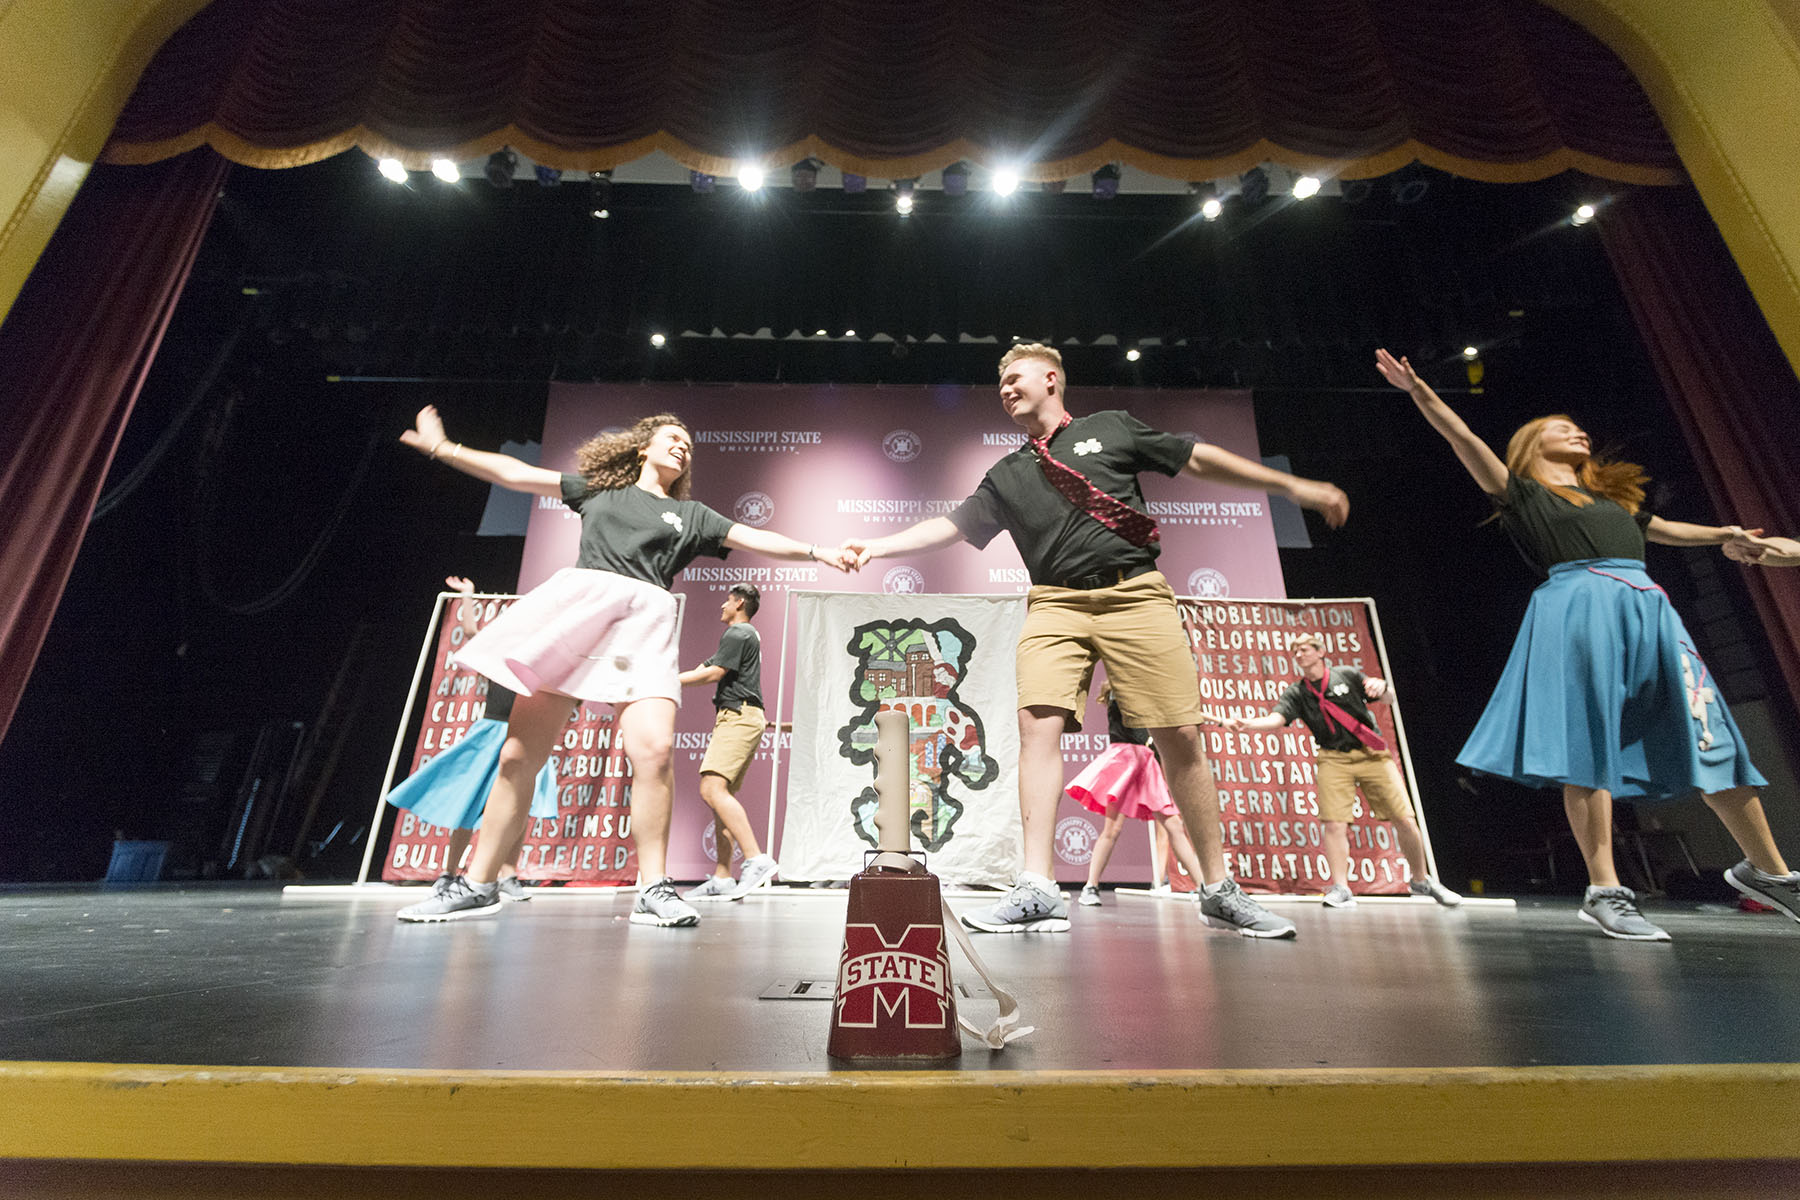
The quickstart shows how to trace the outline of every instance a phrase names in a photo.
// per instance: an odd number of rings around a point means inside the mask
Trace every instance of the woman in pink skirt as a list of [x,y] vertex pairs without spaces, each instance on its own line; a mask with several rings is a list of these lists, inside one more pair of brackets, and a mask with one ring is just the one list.
[[672,748],[679,684],[676,601],[668,588],[692,558],[740,549],[781,559],[813,560],[848,571],[854,556],[731,521],[690,497],[692,440],[686,425],[669,413],[646,417],[622,431],[595,436],[577,450],[578,473],[558,473],[503,454],[475,450],[448,439],[436,409],[427,405],[400,440],[432,459],[478,479],[517,491],[558,498],[582,517],[578,559],[524,596],[457,652],[457,662],[518,694],[468,874],[398,914],[403,921],[440,922],[497,912],[497,882],[505,849],[514,844],[527,819],[535,778],[577,704],[586,701],[616,705],[616,732],[632,769],[631,818],[641,883],[630,921],[659,926],[696,926],[699,913],[678,897],[665,869],[673,781]]
[[[1171,797],[1159,760],[1148,744],[1148,731],[1127,727],[1108,686],[1100,696],[1107,706],[1110,747],[1092,762],[1065,788],[1067,794],[1091,811],[1104,816],[1105,822],[1092,854],[1088,879],[1077,900],[1081,905],[1100,906],[1099,884],[1126,818],[1156,822],[1159,831],[1153,875],[1163,872],[1168,847],[1172,847],[1179,862],[1194,880],[1202,879],[1197,856]],[[1152,888],[1158,892],[1167,888],[1163,880],[1155,880]]]

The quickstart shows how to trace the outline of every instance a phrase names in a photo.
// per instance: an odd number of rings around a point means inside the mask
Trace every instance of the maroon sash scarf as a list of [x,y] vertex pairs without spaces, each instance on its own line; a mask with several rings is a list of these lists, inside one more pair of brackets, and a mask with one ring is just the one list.
[[1326,685],[1330,680],[1329,667],[1314,691],[1311,681],[1302,680],[1308,691],[1313,692],[1328,725],[1335,724],[1354,736],[1370,751],[1385,751],[1387,747],[1385,741],[1377,731],[1364,724],[1344,709],[1326,697]]
[[[1077,507],[1135,546],[1143,547],[1160,541],[1160,531],[1154,519],[1097,488],[1082,473],[1052,457],[1048,450],[1047,439],[1028,438],[1028,442],[1037,459],[1046,479],[1053,488]],[[1070,424],[1072,417],[1065,412],[1058,431]]]

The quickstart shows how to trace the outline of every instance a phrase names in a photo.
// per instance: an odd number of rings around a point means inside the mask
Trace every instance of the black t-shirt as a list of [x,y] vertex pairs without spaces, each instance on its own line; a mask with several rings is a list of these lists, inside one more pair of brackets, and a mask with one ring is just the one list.
[[[949,517],[970,544],[981,549],[1002,529],[1011,534],[1034,584],[1047,584],[1124,569],[1127,573],[1154,566],[1159,546],[1137,547],[1073,504],[1049,483],[1033,450],[1027,445],[1004,457],[988,471],[977,488]],[[1143,512],[1145,504],[1136,475],[1147,469],[1173,476],[1180,472],[1192,453],[1194,441],[1154,430],[1123,410],[1107,410],[1075,418],[1049,439],[1051,457],[1081,472],[1096,488]]]
[[509,720],[517,694],[490,680],[487,682],[483,714],[484,718],[505,721]]
[[1501,525],[1526,560],[1541,574],[1557,563],[1596,558],[1645,559],[1646,528],[1652,515],[1644,508],[1634,515],[1612,500],[1595,495],[1593,503],[1579,507],[1534,480],[1509,473],[1505,495],[1493,498]]
[[1370,729],[1379,729],[1368,706],[1363,687],[1365,678],[1360,670],[1350,667],[1334,666],[1329,668],[1326,677],[1317,683],[1301,678],[1287,688],[1276,701],[1273,709],[1290,723],[1297,719],[1304,723],[1321,749],[1337,751],[1352,751],[1364,749],[1363,743],[1352,733],[1334,721],[1328,721],[1320,706],[1317,693],[1320,684],[1324,686],[1327,699]]
[[583,476],[566,473],[562,475],[563,502],[581,516],[581,533],[577,567],[608,571],[668,589],[677,575],[695,556],[708,555],[723,558],[730,552],[722,544],[734,523],[698,501],[660,498],[635,485],[594,491]]
[[1108,700],[1107,709],[1109,743],[1125,743],[1137,745],[1148,745],[1150,741],[1149,729],[1129,726],[1126,722],[1115,700]]
[[722,635],[717,651],[703,665],[723,667],[726,672],[717,683],[713,700],[714,708],[740,711],[744,703],[759,708],[764,707],[760,692],[760,636],[748,622],[732,624]]

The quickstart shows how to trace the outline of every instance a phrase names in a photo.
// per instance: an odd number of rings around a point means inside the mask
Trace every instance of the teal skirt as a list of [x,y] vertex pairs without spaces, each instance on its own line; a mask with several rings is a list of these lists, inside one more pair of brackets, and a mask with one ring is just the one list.
[[[507,722],[485,718],[475,721],[460,741],[432,758],[388,793],[386,799],[396,807],[411,810],[416,818],[427,825],[450,829],[476,829],[497,775],[499,756],[507,734]],[[547,761],[536,777],[530,812],[532,818],[555,818],[558,814],[558,791],[551,766]]]
[[1501,679],[1456,762],[1474,770],[1537,788],[1570,784],[1607,791],[1622,799],[1659,800],[1767,783],[1752,764],[1739,731],[1682,622],[1663,591],[1650,581],[1640,560],[1609,558],[1560,563],[1534,592]]

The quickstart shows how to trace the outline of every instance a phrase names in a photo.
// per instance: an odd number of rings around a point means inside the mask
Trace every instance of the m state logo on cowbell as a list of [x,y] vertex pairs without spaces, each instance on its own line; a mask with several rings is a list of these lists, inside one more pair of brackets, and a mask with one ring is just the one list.
[[909,924],[898,941],[889,943],[875,924],[848,923],[834,1001],[840,1027],[875,1028],[880,1019],[900,1016],[906,1029],[943,1029],[949,1024],[951,1011],[949,963],[942,925]]

